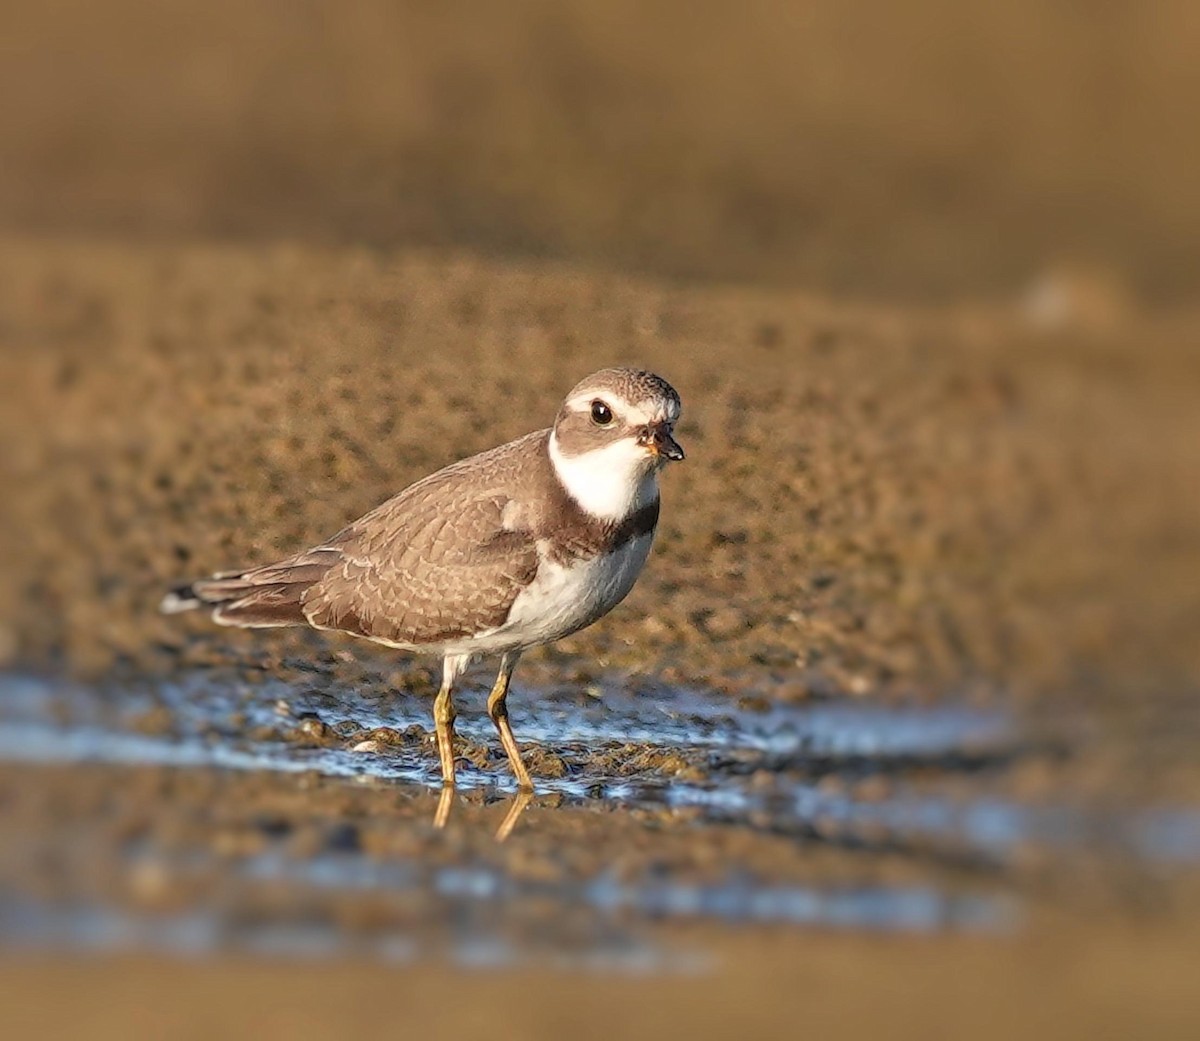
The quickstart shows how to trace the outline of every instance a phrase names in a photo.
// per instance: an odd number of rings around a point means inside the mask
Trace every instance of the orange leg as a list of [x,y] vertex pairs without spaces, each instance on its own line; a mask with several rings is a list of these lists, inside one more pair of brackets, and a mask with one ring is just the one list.
[[444,681],[434,703],[434,715],[436,736],[444,786],[452,789],[455,785],[454,755],[453,748],[454,730],[453,726],[456,715],[453,704],[450,683]]
[[508,717],[506,701],[511,676],[519,658],[519,651],[503,654],[498,675],[489,697],[487,705],[488,714],[498,731],[506,754],[521,791],[532,792],[534,787],[530,776],[523,763]]

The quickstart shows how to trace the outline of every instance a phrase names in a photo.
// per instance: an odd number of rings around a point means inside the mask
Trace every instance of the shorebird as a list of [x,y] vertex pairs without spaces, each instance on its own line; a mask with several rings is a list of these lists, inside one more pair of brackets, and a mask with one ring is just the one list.
[[215,574],[171,591],[160,605],[165,613],[207,608],[219,625],[255,628],[301,625],[351,634],[395,649],[442,656],[442,682],[434,704],[436,738],[445,789],[455,786],[453,739],[455,681],[474,657],[499,654],[499,670],[486,705],[522,792],[534,789],[509,723],[506,700],[514,668],[525,649],[555,641],[591,624],[614,608],[629,592],[647,560],[659,515],[658,473],[667,462],[685,457],[672,432],[681,410],[678,393],[659,375],[631,368],[607,368],[588,376],[570,390],[552,426],[448,466],[413,484],[319,545],[269,565]]

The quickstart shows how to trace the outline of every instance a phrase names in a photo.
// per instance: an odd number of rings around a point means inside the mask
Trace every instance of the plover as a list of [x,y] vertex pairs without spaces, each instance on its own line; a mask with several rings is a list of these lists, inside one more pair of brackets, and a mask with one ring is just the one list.
[[587,377],[570,390],[552,426],[453,464],[413,484],[317,546],[270,565],[212,575],[170,592],[161,605],[165,613],[206,608],[221,625],[253,628],[301,625],[359,636],[393,648],[442,656],[442,683],[433,708],[443,784],[454,786],[454,683],[475,656],[500,655],[499,671],[486,704],[521,790],[533,790],[507,715],[506,699],[513,670],[525,649],[557,640],[598,620],[626,597],[647,560],[659,515],[658,471],[669,461],[685,458],[672,433],[681,409],[678,393],[660,376],[631,368],[606,368]]

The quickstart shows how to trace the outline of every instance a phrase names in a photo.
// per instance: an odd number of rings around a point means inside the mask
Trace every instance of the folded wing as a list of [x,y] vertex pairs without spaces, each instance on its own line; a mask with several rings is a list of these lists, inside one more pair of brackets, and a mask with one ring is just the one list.
[[405,490],[323,544],[268,566],[219,574],[173,591],[162,603],[165,612],[210,606],[216,621],[230,626],[267,627],[307,624],[401,645],[435,644],[485,631],[504,623],[515,597],[534,577],[539,561],[532,533],[505,522],[516,512],[497,483],[474,479],[453,467]]
[[504,622],[517,595],[534,577],[538,564],[536,545],[530,532],[511,529],[504,524],[509,500],[504,494],[473,489],[469,481],[456,488],[436,485],[392,501],[340,532],[323,550],[334,550],[340,557],[303,595],[303,611],[309,623],[317,627],[347,631],[382,641],[404,645],[434,644],[483,632]]

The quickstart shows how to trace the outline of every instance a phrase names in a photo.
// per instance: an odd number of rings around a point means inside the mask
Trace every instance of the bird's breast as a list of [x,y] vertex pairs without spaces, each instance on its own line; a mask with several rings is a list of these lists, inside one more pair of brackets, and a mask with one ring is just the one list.
[[558,559],[552,546],[539,545],[540,564],[533,582],[518,595],[502,629],[531,643],[547,642],[576,631],[592,623],[616,606],[630,591],[645,563],[652,544],[654,531],[650,529],[630,538],[610,550],[591,557]]

